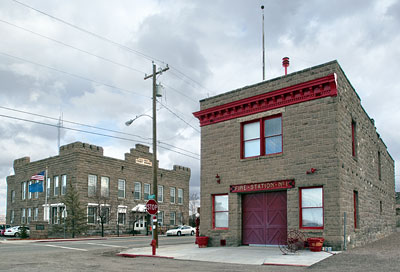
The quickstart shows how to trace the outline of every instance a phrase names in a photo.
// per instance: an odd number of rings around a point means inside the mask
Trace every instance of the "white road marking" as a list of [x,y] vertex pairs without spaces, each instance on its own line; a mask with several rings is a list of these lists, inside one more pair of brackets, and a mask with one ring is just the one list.
[[122,248],[126,248],[128,247],[113,245],[106,244],[94,243],[88,243],[86,244],[92,245],[96,245],[108,247],[117,247]]
[[45,245],[43,246],[53,247],[67,249],[73,250],[84,251],[89,251],[85,249],[74,248],[61,246],[51,245]]

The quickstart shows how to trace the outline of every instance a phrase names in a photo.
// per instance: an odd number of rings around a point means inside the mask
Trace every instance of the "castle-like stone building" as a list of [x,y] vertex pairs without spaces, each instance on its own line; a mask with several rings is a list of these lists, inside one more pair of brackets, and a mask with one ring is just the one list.
[[326,245],[337,249],[358,246],[383,237],[393,232],[395,227],[395,202],[394,161],[376,130],[373,119],[369,117],[360,102],[360,98],[337,62],[328,63],[205,99],[200,101],[200,111],[193,114],[199,119],[201,128],[201,234],[210,237],[209,245],[278,244],[286,239],[288,229],[301,230],[307,237],[323,237]]
[[[131,232],[133,228],[137,231],[146,232],[148,221],[144,207],[146,202],[153,193],[152,176],[152,155],[149,151],[149,147],[138,144],[127,153],[124,160],[104,156],[102,147],[80,142],[75,142],[61,147],[59,155],[34,162],[31,162],[29,156],[14,161],[14,175],[7,177],[7,211],[6,220],[8,224],[16,225],[29,224],[35,221],[48,221],[50,225],[56,225],[62,223],[63,213],[66,207],[62,200],[67,192],[69,184],[75,187],[79,194],[80,201],[87,213],[87,223],[89,227],[89,233],[99,233],[99,217],[106,214],[105,231],[114,234],[117,230],[117,225],[120,232]],[[158,169],[158,202],[159,206],[158,221],[161,226],[170,227],[182,224],[187,224],[189,219],[189,190],[190,168],[175,165],[172,170]],[[35,181],[30,181],[31,176],[46,170],[47,168],[47,179],[45,183],[43,192],[35,193],[30,193],[28,187]]]

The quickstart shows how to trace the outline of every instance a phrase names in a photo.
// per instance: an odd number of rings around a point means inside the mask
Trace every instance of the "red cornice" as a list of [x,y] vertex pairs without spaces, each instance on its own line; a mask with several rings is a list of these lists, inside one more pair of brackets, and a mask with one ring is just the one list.
[[298,84],[281,89],[247,98],[196,112],[192,114],[200,120],[200,126],[204,126],[257,113],[295,104],[320,98],[330,96],[337,96],[337,88],[336,86],[335,73],[327,76],[306,82]]

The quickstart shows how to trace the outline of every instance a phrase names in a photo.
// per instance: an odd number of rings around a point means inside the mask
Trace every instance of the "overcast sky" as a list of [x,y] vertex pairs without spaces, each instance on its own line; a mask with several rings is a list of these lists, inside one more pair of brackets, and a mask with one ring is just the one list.
[[[151,114],[151,80],[144,80],[144,75],[152,73],[152,59],[160,68],[168,64],[171,69],[159,76],[157,82],[164,85],[163,95],[158,104],[158,118],[159,160],[162,168],[171,169],[174,163],[192,168],[191,190],[198,191],[200,167],[200,130],[198,121],[191,113],[200,109],[198,100],[262,81],[262,15],[260,6],[265,4],[266,79],[283,75],[282,57],[290,57],[289,73],[337,59],[362,100],[362,104],[375,124],[391,155],[396,161],[400,156],[400,108],[398,104],[400,96],[400,62],[400,2],[396,0],[278,1],[266,0],[254,1],[227,0],[223,1],[151,0],[146,1],[118,0],[67,1],[55,0],[1,0],[0,5],[0,137],[0,215],[6,212],[6,176],[13,174],[13,160],[28,156],[34,161],[58,155],[58,137],[57,120],[62,114],[65,128],[61,130],[61,145],[79,141],[102,146],[107,156],[122,158],[138,141],[151,145],[151,119],[143,116],[127,128],[123,123],[139,114]],[[120,137],[114,138],[74,131],[69,128]],[[79,123],[124,133],[124,134],[77,125],[71,122]],[[20,119],[48,124],[52,126],[24,121]],[[400,172],[396,169],[396,181]]]

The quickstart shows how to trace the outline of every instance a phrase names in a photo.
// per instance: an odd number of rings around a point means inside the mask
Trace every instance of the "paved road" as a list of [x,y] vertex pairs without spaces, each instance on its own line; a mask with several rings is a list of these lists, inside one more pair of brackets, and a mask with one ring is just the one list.
[[[400,236],[398,232],[391,236],[361,248],[356,248],[334,256],[308,268],[298,267],[289,267],[241,265],[191,261],[185,261],[156,258],[125,258],[119,257],[115,255],[126,247],[138,247],[149,244],[150,238],[142,237],[101,240],[67,242],[47,243],[24,243],[0,244],[0,271],[48,271],[77,271],[81,272],[90,271],[141,271],[145,272],[156,271],[168,272],[187,271],[216,271],[221,272],[248,271],[301,272],[312,271],[337,271],[366,272],[373,271],[383,272],[400,271]],[[160,244],[167,243],[193,243],[194,237],[160,237]],[[51,247],[47,245],[52,245],[58,247]]]

